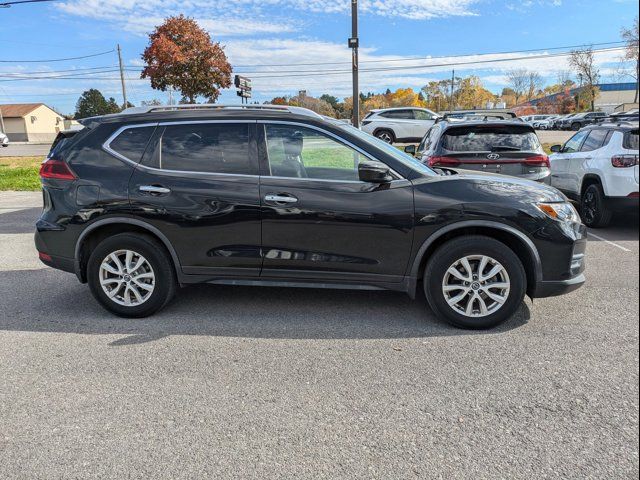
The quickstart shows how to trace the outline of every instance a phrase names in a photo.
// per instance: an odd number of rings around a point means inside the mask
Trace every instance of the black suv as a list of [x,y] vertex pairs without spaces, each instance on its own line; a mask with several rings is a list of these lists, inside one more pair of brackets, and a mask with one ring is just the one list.
[[555,189],[520,179],[446,169],[435,171],[397,149],[353,127],[300,108],[268,106],[233,107],[199,106],[131,108],[121,114],[85,119],[82,131],[61,133],[41,169],[45,208],[36,226],[35,242],[41,260],[47,265],[76,274],[102,305],[119,316],[138,317],[152,314],[167,304],[179,285],[203,282],[222,284],[397,290],[415,297],[420,285],[434,311],[455,326],[488,329],[512,316],[526,295],[544,297],[572,291],[584,282],[585,229],[568,200]]

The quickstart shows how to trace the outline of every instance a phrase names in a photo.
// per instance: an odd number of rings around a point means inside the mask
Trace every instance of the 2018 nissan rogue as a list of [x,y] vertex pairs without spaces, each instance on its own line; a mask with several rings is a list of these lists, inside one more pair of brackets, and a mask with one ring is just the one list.
[[76,274],[105,308],[122,317],[143,317],[154,313],[169,303],[178,286],[195,283],[361,289],[384,289],[407,292],[413,299],[421,288],[437,316],[461,328],[489,328],[506,320],[518,309],[524,296],[545,297],[569,292],[584,284],[585,229],[571,203],[556,189],[526,180],[447,168],[431,169],[397,149],[349,125],[295,107],[198,105],[131,108],[120,114],[84,119],[82,131],[60,133],[40,171],[45,206],[36,226],[35,242],[41,260],[47,265]]

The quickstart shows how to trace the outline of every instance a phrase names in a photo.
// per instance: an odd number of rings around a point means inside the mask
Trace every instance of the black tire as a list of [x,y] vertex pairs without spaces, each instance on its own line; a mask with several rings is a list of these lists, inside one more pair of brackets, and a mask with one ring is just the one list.
[[378,129],[380,130],[376,130],[375,135],[377,138],[387,143],[392,144],[395,142],[396,138],[394,132],[388,129]]
[[[488,329],[496,326],[508,320],[521,306],[527,287],[526,272],[518,256],[506,245],[490,237],[475,235],[454,238],[441,246],[432,254],[426,267],[423,282],[425,294],[429,304],[437,316],[447,322],[459,328],[472,329]],[[509,292],[502,306],[492,313],[479,317],[468,316],[459,312],[448,304],[443,291],[443,283],[450,267],[461,258],[476,255],[490,257],[501,264],[508,274],[510,286]],[[468,302],[470,297],[466,297]]]
[[575,122],[571,124],[571,130],[575,131],[579,131],[581,127],[581,124],[577,122]]
[[604,193],[600,184],[590,184],[584,191],[581,198],[580,207],[581,218],[585,225],[592,228],[602,228],[609,225],[613,216],[613,212],[607,208]]
[[[175,271],[171,258],[163,245],[152,237],[144,234],[123,233],[115,235],[104,240],[95,248],[90,257],[87,266],[87,280],[92,293],[101,305],[111,312],[121,317],[138,318],[151,315],[164,307],[172,298],[176,291],[177,284]],[[143,256],[151,267],[154,277],[154,287],[148,298],[138,305],[126,306],[118,303],[107,296],[100,283],[100,267],[104,259],[110,254],[119,250],[131,250]]]

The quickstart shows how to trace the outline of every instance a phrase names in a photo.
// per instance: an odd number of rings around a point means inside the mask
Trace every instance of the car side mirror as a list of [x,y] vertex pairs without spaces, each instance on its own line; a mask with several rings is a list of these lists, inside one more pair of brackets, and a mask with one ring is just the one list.
[[376,162],[369,162],[365,161],[360,163],[358,167],[359,179],[364,182],[371,183],[377,183],[379,184],[391,182],[393,179],[390,170],[386,165]]
[[416,151],[416,146],[412,144],[413,145],[408,145],[404,147],[404,152],[411,155],[415,155],[417,150]]
[[554,145],[550,147],[550,151],[556,153],[560,153],[562,150],[562,145]]

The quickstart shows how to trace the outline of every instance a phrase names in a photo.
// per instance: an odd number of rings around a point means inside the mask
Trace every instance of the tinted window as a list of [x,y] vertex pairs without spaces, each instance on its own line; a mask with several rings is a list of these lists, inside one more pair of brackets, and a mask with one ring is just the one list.
[[393,110],[395,111],[390,111],[382,113],[380,116],[387,118],[398,119],[413,119],[413,112],[410,110]]
[[238,174],[256,174],[249,156],[248,124],[242,124],[195,123],[193,124],[167,125],[162,136],[158,166],[163,169],[211,173]]
[[639,148],[639,130],[634,130],[626,133],[624,137],[624,142],[623,146],[625,149],[636,150],[636,152]]
[[144,152],[148,142],[156,126],[150,126],[146,127],[129,128],[121,132],[109,145],[110,148],[121,155],[135,162],[139,162]]
[[431,120],[433,119],[433,115],[426,111],[420,110],[414,110],[414,115],[415,119],[420,120]]
[[521,150],[526,151],[534,151],[540,146],[536,135],[533,131],[519,127],[462,127],[447,130],[443,136],[442,147],[447,150],[456,152],[515,151]]
[[596,150],[602,146],[604,141],[607,134],[607,130],[601,129],[597,130],[591,130],[587,138],[581,147],[581,151],[585,151],[584,152]]
[[582,142],[586,136],[590,132],[586,131],[582,131],[575,134],[565,145],[562,151],[564,153],[572,153],[577,152],[580,148]]
[[274,176],[331,180],[357,181],[359,179],[358,170],[359,163],[368,159],[353,149],[315,130],[303,127],[279,125],[266,125],[267,148],[271,174]]

